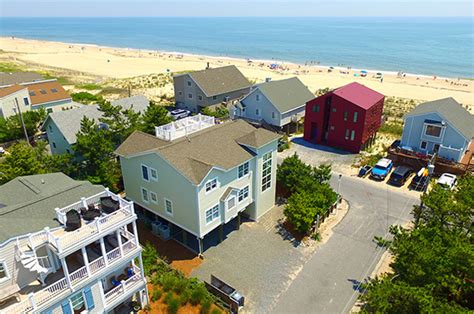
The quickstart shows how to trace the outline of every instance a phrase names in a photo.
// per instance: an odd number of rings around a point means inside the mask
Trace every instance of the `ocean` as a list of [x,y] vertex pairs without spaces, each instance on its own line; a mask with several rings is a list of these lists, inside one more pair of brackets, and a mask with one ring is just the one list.
[[324,65],[335,66],[341,65],[359,69],[403,72],[429,75],[474,78],[474,23],[472,18],[323,18],[319,17],[309,18],[164,18],[156,18],[0,18],[0,35],[34,39],[144,49],[207,55],[294,62],[302,64],[311,61]]

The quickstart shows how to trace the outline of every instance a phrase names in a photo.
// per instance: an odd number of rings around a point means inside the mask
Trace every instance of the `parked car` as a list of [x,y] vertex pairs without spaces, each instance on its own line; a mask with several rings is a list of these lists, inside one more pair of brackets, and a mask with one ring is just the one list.
[[393,161],[387,158],[381,158],[377,163],[371,171],[371,178],[379,180],[384,180],[389,173],[393,167]]
[[0,147],[0,155],[1,157],[4,153],[5,155],[5,149],[2,147]]
[[421,191],[425,190],[425,186],[429,183],[428,179],[429,179],[428,175],[428,171],[423,166],[417,173],[412,180],[409,186],[409,188],[417,191]]
[[358,176],[364,178],[362,177],[366,177],[369,174],[372,169],[373,168],[369,165],[366,165],[361,168],[360,169],[358,175]]
[[188,110],[180,109],[176,109],[171,111],[170,112],[171,116],[176,120],[187,117],[189,116],[191,112]]
[[406,182],[413,171],[412,168],[405,166],[397,166],[391,175],[388,182],[389,183],[396,186],[403,186]]
[[449,173],[443,173],[439,179],[437,180],[437,184],[438,184],[443,188],[448,189],[452,189],[454,188],[457,181],[457,176]]

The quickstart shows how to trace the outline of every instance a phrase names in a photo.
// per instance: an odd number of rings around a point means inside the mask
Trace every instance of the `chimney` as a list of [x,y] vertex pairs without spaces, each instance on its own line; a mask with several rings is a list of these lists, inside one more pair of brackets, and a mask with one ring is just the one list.
[[265,82],[270,82],[271,81],[271,77],[267,77],[266,79],[265,77]]

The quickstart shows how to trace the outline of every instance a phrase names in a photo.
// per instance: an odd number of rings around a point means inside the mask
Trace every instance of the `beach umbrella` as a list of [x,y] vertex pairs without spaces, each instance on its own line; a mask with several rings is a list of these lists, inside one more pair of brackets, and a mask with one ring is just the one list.
[[367,74],[367,71],[365,70],[359,71],[363,74]]

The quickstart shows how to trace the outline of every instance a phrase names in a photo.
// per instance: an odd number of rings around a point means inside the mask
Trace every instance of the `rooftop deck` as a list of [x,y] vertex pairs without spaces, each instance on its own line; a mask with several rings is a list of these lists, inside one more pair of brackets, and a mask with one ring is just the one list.
[[215,121],[214,117],[207,116],[199,114],[197,115],[184,118],[159,127],[155,127],[156,137],[157,137],[163,140],[170,141],[186,136],[204,129],[215,125]]

